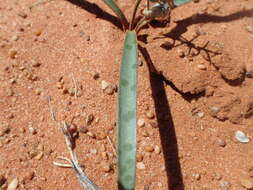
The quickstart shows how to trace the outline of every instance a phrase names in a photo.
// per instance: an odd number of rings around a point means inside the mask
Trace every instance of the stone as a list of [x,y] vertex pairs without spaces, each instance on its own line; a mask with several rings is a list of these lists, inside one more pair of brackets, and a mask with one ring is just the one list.
[[138,127],[144,127],[145,125],[145,120],[143,119],[138,119],[137,124]]
[[144,170],[145,168],[145,164],[143,162],[139,162],[136,164],[136,168],[140,170]]
[[253,184],[252,180],[245,178],[241,178],[240,180],[240,184],[245,188],[248,190],[252,190],[253,188]]

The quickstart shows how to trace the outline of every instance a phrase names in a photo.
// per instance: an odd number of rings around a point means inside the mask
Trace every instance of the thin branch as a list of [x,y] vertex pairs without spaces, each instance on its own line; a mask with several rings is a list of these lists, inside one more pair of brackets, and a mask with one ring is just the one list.
[[77,94],[78,88],[77,87],[77,83],[75,79],[73,73],[72,75],[72,80],[74,84],[75,96],[75,98],[77,98]]
[[79,182],[84,190],[86,189],[89,190],[100,190],[87,176],[83,171],[78,162],[77,157],[74,151],[73,150],[73,139],[68,129],[68,126],[66,122],[64,122],[62,128],[61,128],[64,135],[66,144],[70,154],[71,158],[70,160],[73,168],[75,171],[78,178]]
[[48,101],[49,109],[51,116],[54,121],[56,121],[55,113],[54,113],[51,103],[51,96],[48,96]]
[[134,10],[132,16],[132,18],[130,24],[130,30],[134,29],[132,28],[134,23],[134,22],[137,11],[138,8],[142,0],[136,0],[135,7],[134,5]]

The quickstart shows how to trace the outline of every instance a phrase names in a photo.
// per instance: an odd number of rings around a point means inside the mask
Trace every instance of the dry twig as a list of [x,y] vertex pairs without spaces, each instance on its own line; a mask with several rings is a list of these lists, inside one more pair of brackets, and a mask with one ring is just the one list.
[[114,154],[117,159],[117,154],[113,144],[109,136],[107,136],[107,139],[112,148]]
[[48,96],[48,103],[51,116],[54,121],[56,121],[56,119],[51,103],[51,96]]
[[[100,190],[87,176],[83,171],[77,159],[77,157],[74,151],[73,150],[74,146],[73,147],[73,143],[74,145],[72,135],[70,133],[68,129],[68,126],[66,122],[63,122],[63,126],[61,128],[64,135],[66,144],[70,154],[71,159],[60,157],[58,158],[68,161],[71,165],[71,166],[75,171],[78,178],[79,182],[84,190]],[[63,164],[56,162],[53,163],[57,166],[63,167],[68,166],[70,166],[67,164]]]

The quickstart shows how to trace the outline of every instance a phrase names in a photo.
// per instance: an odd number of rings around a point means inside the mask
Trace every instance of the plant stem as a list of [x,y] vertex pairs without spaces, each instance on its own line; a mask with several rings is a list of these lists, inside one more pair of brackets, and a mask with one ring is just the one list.
[[128,27],[128,22],[124,14],[118,6],[114,1],[115,0],[103,0],[104,3],[118,16],[121,21],[123,28],[124,32]]
[[135,7],[134,5],[134,10],[132,16],[132,18],[130,24],[130,30],[134,29],[132,28],[134,23],[134,22],[137,11],[138,8],[142,0],[136,0]]

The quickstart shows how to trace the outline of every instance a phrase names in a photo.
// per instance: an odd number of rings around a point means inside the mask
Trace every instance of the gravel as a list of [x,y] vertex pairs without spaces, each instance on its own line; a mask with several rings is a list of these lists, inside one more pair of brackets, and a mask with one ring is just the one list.
[[216,144],[217,142],[217,145],[221,147],[225,147],[226,145],[226,141],[222,139],[217,139]]
[[154,147],[151,145],[146,145],[144,148],[145,151],[148,152],[153,152],[154,151]]
[[151,111],[147,111],[146,114],[147,118],[152,119],[154,118],[154,113]]
[[138,127],[144,127],[145,125],[145,120],[143,119],[138,119],[137,124]]
[[250,140],[246,135],[244,132],[240,131],[236,131],[235,134],[235,136],[236,140],[242,143],[248,143]]
[[226,181],[220,181],[220,186],[221,190],[229,190],[231,186],[230,182]]
[[137,169],[142,170],[146,169],[145,168],[145,164],[142,162],[138,162],[136,165]]
[[154,151],[156,154],[160,154],[161,150],[159,146],[156,145],[154,149]]
[[7,190],[16,190],[18,186],[18,180],[19,179],[15,178],[9,183]]
[[240,184],[245,188],[248,190],[252,190],[253,188],[253,184],[252,180],[245,178],[241,178],[240,180]]
[[102,80],[101,83],[101,89],[104,90],[109,86],[109,83],[104,80]]

